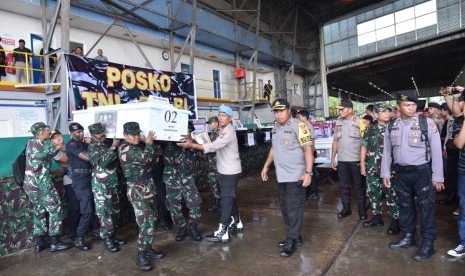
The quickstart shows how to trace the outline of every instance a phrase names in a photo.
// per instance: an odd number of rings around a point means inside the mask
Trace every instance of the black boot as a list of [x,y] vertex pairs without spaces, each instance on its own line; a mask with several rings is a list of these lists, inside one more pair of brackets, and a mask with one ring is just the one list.
[[339,213],[337,214],[338,218],[343,218],[348,216],[351,215],[351,211],[350,204],[343,203],[343,210]]
[[208,241],[215,242],[221,242],[225,243],[230,241],[229,240],[228,228],[227,224],[221,224],[220,222],[219,229],[212,234],[206,236],[206,238]]
[[157,224],[157,228],[161,230],[167,231],[171,229],[168,223],[164,220],[160,220]]
[[366,207],[366,203],[364,202],[360,202],[359,205],[359,219],[362,220],[366,220],[367,218]]
[[435,254],[434,245],[434,244],[433,240],[425,239],[423,239],[421,247],[416,253],[416,254],[413,258],[414,260],[421,261],[425,260],[429,258],[433,255]]
[[34,236],[35,242],[35,247],[34,252],[37,253],[38,253],[44,250],[45,249],[50,248],[50,243],[47,242],[45,237],[43,236]]
[[118,239],[113,236],[114,237],[111,237],[113,243],[120,247],[126,243],[126,241]]
[[177,236],[176,236],[175,240],[178,241],[183,241],[188,234],[187,231],[188,230],[184,227],[179,227]]
[[92,233],[92,240],[95,241],[102,240],[102,238],[100,234],[99,230],[94,230]]
[[166,253],[156,251],[153,249],[151,248],[146,251],[145,250],[145,255],[150,258],[153,259],[160,259],[164,258],[165,254]]
[[209,212],[213,212],[217,211],[221,209],[221,200],[219,199],[215,199],[215,201],[213,205],[209,208],[206,210]]
[[147,258],[146,253],[145,251],[140,251],[138,254],[136,259],[136,263],[141,270],[144,271],[148,271],[152,270],[152,267]]
[[74,241],[74,246],[81,251],[87,251],[91,248],[85,243],[85,241],[84,237],[76,237]]
[[191,236],[192,240],[196,241],[200,241],[202,240],[202,236],[199,234],[198,229],[198,223],[191,223],[190,227],[189,228],[189,235]]
[[394,250],[396,250],[408,248],[415,246],[416,242],[415,244],[414,234],[412,233],[404,233],[399,241],[395,242],[389,244],[389,247]]
[[292,256],[295,251],[296,247],[296,242],[295,240],[291,238],[287,238],[286,241],[286,242],[282,250],[281,251],[281,257],[288,257]]
[[116,252],[120,249],[119,248],[113,241],[110,237],[106,237],[104,241],[104,245],[106,250],[112,253]]
[[231,221],[229,225],[229,231],[232,233],[236,233],[243,232],[243,224],[240,218],[240,214],[239,213],[235,216],[231,216]]
[[375,227],[378,226],[383,226],[384,224],[383,220],[382,219],[381,215],[374,215],[373,219],[371,220],[365,221],[363,224],[364,227],[369,228]]
[[448,197],[443,200],[442,200],[438,202],[442,205],[447,205],[453,203],[456,198],[456,192],[450,192],[448,196]]
[[[303,241],[301,236],[299,235],[298,239],[295,240],[295,243],[296,247],[300,247],[302,245]],[[278,247],[283,248],[286,244],[287,238],[286,240],[278,242]]]
[[399,223],[399,219],[394,219],[394,217],[391,221],[391,223],[389,229],[387,230],[387,234],[391,235],[395,235],[399,233],[400,231]]
[[61,242],[60,241],[58,237],[59,236],[51,236],[51,241],[50,250],[51,252],[60,251],[68,249],[72,247],[72,245],[71,243],[67,243]]

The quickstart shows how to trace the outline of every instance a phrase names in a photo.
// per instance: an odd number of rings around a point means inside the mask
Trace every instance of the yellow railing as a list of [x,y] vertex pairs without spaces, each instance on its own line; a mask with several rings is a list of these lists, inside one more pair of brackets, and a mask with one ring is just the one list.
[[[36,55],[32,53],[28,53],[9,50],[2,49],[4,50],[0,50],[0,52],[5,52],[5,57],[9,54],[19,54],[24,55],[25,62],[25,66],[16,66],[15,62],[12,64],[8,64],[8,58],[6,58],[5,63],[5,65],[1,64],[0,65],[1,68],[5,68],[5,70],[12,69],[14,69],[15,73],[14,74],[6,73],[11,75],[15,75],[15,79],[14,83],[19,83],[16,80],[17,70],[24,70],[25,72],[26,78],[26,82],[27,84],[31,84],[31,74],[34,72],[45,72],[45,70],[44,69],[40,69],[34,68],[31,64],[31,57],[48,58],[43,55]],[[56,60],[58,59],[55,57],[48,57]],[[53,70],[51,70],[50,73],[53,73]],[[4,80],[0,80],[0,81],[4,82]],[[14,59],[13,57],[10,58]]]
[[[225,82],[219,82],[211,80],[200,78],[195,78],[196,89],[197,93],[197,98],[204,99],[214,99],[215,87],[218,87],[219,83],[221,97],[216,97],[217,99],[222,100],[220,99],[237,101],[242,99],[239,99],[239,86],[237,81]],[[255,99],[258,100],[267,100],[263,95],[263,91],[261,87],[257,87],[255,90]],[[251,101],[253,97],[251,91],[252,89],[250,84],[246,86],[247,93],[247,97],[246,99]]]

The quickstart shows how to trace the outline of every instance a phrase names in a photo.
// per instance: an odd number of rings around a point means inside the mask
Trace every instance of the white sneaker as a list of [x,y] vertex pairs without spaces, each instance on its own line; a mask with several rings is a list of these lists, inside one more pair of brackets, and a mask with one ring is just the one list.
[[452,249],[447,252],[448,255],[455,257],[460,257],[465,255],[465,246],[461,245],[459,245],[454,249]]

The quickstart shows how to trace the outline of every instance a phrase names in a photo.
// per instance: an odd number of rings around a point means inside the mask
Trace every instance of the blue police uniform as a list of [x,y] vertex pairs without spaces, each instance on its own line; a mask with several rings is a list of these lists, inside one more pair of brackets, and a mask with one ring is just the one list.
[[93,195],[91,185],[92,176],[91,175],[91,166],[90,162],[81,159],[78,155],[82,152],[87,152],[88,145],[84,142],[71,139],[66,145],[66,148],[68,159],[70,166],[70,171],[72,182],[72,186],[79,203],[81,216],[76,231],[76,236],[79,238],[84,238],[91,226],[93,218]]

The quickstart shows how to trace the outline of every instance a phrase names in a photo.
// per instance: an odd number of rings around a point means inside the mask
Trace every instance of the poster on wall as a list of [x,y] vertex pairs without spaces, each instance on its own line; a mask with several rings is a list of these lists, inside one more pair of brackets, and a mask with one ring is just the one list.
[[189,119],[197,119],[197,107],[194,78],[192,74],[179,73],[143,68],[108,62],[103,62],[96,60],[73,55],[65,55],[70,83],[68,120],[72,120],[72,111],[77,110],[83,110],[91,107],[118,104],[124,104],[129,102],[146,101],[150,95],[159,97],[168,98],[169,102],[176,108],[186,110],[191,112]]

